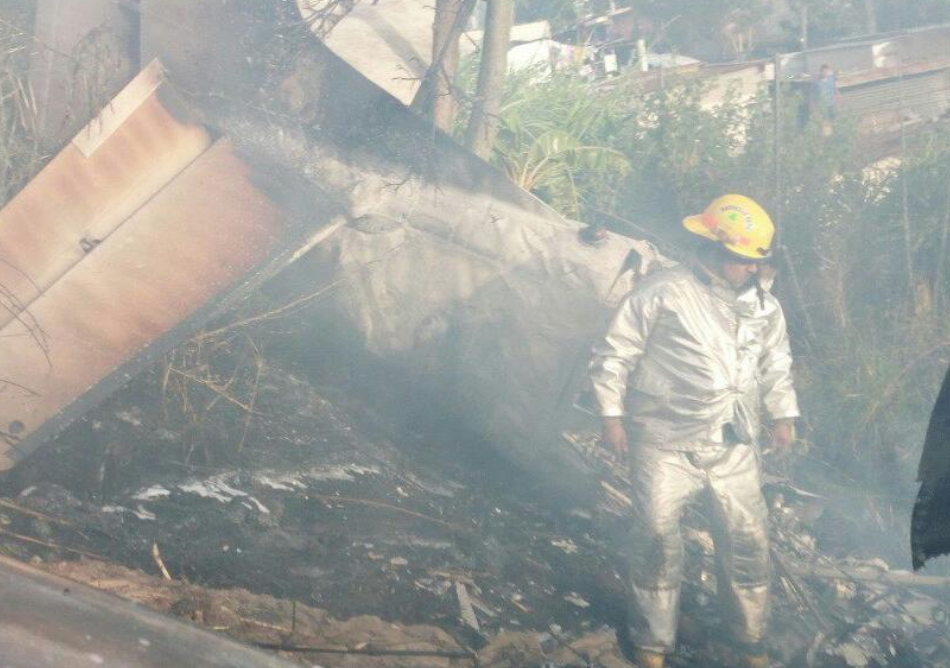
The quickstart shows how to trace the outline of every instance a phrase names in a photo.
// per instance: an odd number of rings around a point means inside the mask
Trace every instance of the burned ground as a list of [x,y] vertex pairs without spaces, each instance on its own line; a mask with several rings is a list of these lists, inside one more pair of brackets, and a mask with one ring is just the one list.
[[[434,443],[404,436],[397,448],[380,416],[340,395],[333,403],[291,374],[274,368],[262,380],[255,421],[243,452],[225,468],[176,464],[168,456],[181,435],[148,420],[161,412],[128,400],[129,392],[69,431],[21,475],[15,503],[59,519],[51,520],[11,512],[9,530],[155,573],[154,544],[173,577],[208,587],[239,587],[324,608],[341,617],[373,613],[393,622],[439,624],[457,631],[465,642],[478,647],[500,629],[546,629],[551,623],[578,632],[603,622],[588,615],[589,595],[576,592],[562,571],[607,573],[619,583],[619,576],[589,534],[589,515],[557,517],[545,509],[528,480],[489,452],[475,453],[452,441]],[[480,633],[459,622],[458,586],[467,590],[479,619]],[[6,548],[24,559],[36,555],[35,545],[10,543]],[[52,560],[67,553],[40,549],[39,556]],[[119,453],[121,441],[138,446]],[[139,399],[149,395],[144,382]],[[100,462],[93,468],[80,462]]]
[[[256,643],[321,643],[353,649],[366,643],[415,648],[408,626],[425,625],[425,648],[443,651],[482,650],[483,665],[522,665],[545,658],[537,648],[571,642],[590,645],[599,665],[620,665],[611,629],[623,616],[622,550],[626,510],[625,473],[601,455],[593,435],[573,434],[573,443],[599,465],[604,477],[598,507],[559,506],[497,454],[443,428],[405,429],[393,415],[348,390],[359,384],[336,377],[323,384],[276,367],[266,367],[259,380],[252,421],[246,422],[222,409],[199,433],[209,447],[183,448],[195,435],[163,417],[160,372],[144,378],[74,427],[7,483],[2,532],[3,551],[88,582],[107,581],[120,594],[135,597],[137,578],[161,593],[144,602]],[[792,666],[943,666],[949,661],[947,584],[938,577],[925,582],[927,592],[882,561],[833,559],[822,554],[813,538],[823,502],[774,477],[769,487],[773,519],[776,604],[771,651]],[[688,532],[690,584],[685,593],[684,646],[675,666],[720,666],[711,541],[700,513],[690,511]],[[330,622],[288,636],[293,614],[299,619],[353,619],[344,638],[334,639]],[[221,621],[222,606],[248,622]],[[397,623],[398,637],[386,639],[379,629]],[[430,665],[434,658],[415,658],[413,665]],[[261,605],[272,612],[254,617]]]

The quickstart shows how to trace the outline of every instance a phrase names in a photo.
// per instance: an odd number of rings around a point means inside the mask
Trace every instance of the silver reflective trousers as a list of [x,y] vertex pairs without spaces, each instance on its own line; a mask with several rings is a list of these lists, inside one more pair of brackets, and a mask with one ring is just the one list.
[[689,452],[664,450],[648,447],[634,447],[629,458],[634,492],[634,517],[630,541],[630,587],[632,595],[628,632],[633,643],[639,648],[668,654],[674,648],[678,624],[680,595],[684,564],[684,551],[680,522],[686,504],[703,491],[709,493],[708,514],[713,527],[716,554],[718,595],[726,623],[736,643],[752,645],[763,640],[768,613],[770,568],[766,505],[762,492],[758,453],[753,446],[742,444]]

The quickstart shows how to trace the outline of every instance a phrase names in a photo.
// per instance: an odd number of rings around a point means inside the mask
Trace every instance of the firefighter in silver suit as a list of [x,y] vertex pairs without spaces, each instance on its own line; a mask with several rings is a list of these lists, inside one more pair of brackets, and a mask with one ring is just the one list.
[[727,195],[712,202],[703,214],[685,219],[684,226],[703,239],[692,262],[664,270],[645,279],[622,303],[602,343],[595,348],[590,372],[603,423],[604,441],[628,461],[635,494],[630,559],[631,609],[627,629],[639,668],[661,668],[675,644],[684,556],[680,522],[685,505],[702,491],[708,493],[719,574],[719,598],[745,667],[763,668],[769,664],[763,645],[768,613],[770,568],[766,505],[761,488],[759,440],[763,416],[767,422],[775,449],[789,450],[794,442],[794,420],[799,414],[791,373],[792,361],[783,312],[775,297],[755,283],[761,264],[770,257],[775,228],[763,208],[741,195]]

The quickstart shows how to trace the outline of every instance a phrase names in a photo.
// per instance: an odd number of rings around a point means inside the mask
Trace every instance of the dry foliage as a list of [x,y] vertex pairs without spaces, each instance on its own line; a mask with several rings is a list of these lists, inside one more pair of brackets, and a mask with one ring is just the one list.
[[[184,464],[193,463],[196,452],[206,464],[221,456],[227,457],[239,454],[244,450],[255,419],[263,417],[257,406],[261,380],[267,368],[266,345],[275,331],[287,328],[293,317],[333,289],[336,283],[281,304],[269,303],[258,295],[247,298],[225,316],[221,322],[200,332],[168,354],[161,365],[160,378],[163,417],[167,425],[182,434],[180,458]],[[240,425],[238,434],[235,425]]]

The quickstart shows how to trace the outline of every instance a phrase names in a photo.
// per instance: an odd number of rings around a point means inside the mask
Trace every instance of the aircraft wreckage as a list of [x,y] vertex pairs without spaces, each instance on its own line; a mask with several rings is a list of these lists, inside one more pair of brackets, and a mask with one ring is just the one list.
[[309,313],[315,340],[342,343],[358,357],[399,373],[409,392],[436,398],[466,427],[540,477],[563,483],[586,473],[584,459],[558,434],[581,381],[589,347],[634,273],[656,259],[652,246],[614,235],[595,248],[578,239],[579,229],[418,117],[308,33],[301,34],[301,10],[294,2],[242,0],[218,3],[162,0],[142,3],[140,57],[149,64],[0,213],[0,329],[0,377],[6,383],[0,413],[0,469],[15,467],[61,428],[84,413],[241,296],[265,283],[270,296],[327,290]]

